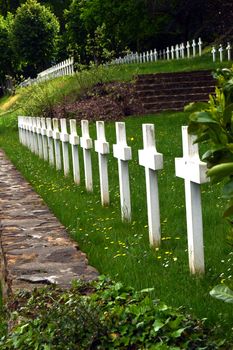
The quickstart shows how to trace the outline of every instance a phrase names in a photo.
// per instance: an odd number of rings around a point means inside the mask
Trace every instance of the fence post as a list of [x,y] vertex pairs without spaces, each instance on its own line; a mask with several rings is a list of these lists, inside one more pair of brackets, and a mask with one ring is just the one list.
[[175,161],[176,176],[185,179],[185,190],[186,212],[187,229],[188,239],[189,265],[191,274],[200,274],[204,273],[204,257],[203,234],[202,214],[201,203],[201,197],[200,184],[208,182],[206,175],[207,166],[206,163],[200,161],[198,150],[198,145],[194,143],[196,139],[193,135],[188,135],[188,126],[183,126],[182,129],[183,151],[183,158],[176,158]]
[[125,122],[116,122],[116,137],[117,143],[113,145],[113,156],[118,159],[119,184],[120,190],[120,194],[121,212],[122,220],[130,222],[131,220],[131,208],[130,191],[129,176],[128,165],[128,161],[132,159],[131,147],[127,146],[126,135]]
[[57,117],[52,120],[53,126],[53,136],[54,142],[55,156],[56,168],[57,170],[61,170],[62,166],[61,156],[60,143],[60,138],[59,125]]
[[93,143],[91,137],[90,139],[89,130],[89,124],[88,120],[82,120],[81,122],[82,136],[80,139],[80,144],[83,149],[84,168],[85,176],[85,181],[86,189],[88,192],[92,192],[93,190],[92,166],[91,157],[91,150],[93,147]]
[[159,200],[158,182],[157,175],[157,171],[163,168],[163,155],[157,152],[155,142],[154,124],[143,124],[142,128],[143,130],[143,141],[144,149],[138,151],[139,159],[139,164],[145,167],[146,186],[147,202],[148,221],[150,245],[157,247],[160,245],[161,239],[160,215]]
[[105,133],[104,121],[97,121],[96,123],[97,139],[95,142],[95,150],[98,154],[99,172],[100,182],[101,198],[101,202],[103,206],[109,205],[109,194],[108,173],[107,156],[109,153],[109,144],[106,140]]
[[80,142],[79,136],[77,134],[76,121],[75,119],[71,119],[70,122],[70,135],[69,140],[71,145],[72,155],[73,173],[74,182],[79,185],[80,183],[80,172],[79,159],[78,146]]
[[68,176],[69,172],[69,136],[67,132],[67,125],[65,117],[60,120],[61,128],[60,139],[62,143],[63,164],[64,176]]

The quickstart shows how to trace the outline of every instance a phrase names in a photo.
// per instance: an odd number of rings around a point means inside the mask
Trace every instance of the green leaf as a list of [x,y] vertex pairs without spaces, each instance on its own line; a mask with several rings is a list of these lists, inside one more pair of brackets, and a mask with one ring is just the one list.
[[209,105],[208,103],[204,102],[192,102],[190,103],[184,107],[184,111],[187,112],[194,112],[202,110],[208,109]]
[[224,163],[213,166],[212,168],[207,171],[207,175],[210,177],[213,177],[213,179],[219,181],[225,177],[228,176],[233,175],[233,162],[229,162],[231,163]]
[[184,331],[186,328],[181,328],[171,333],[171,335],[173,338],[177,338],[181,336],[181,335]]
[[155,332],[159,332],[157,331],[160,330],[165,324],[159,320],[155,320],[154,325],[153,323],[153,328]]
[[210,291],[210,295],[215,298],[223,301],[229,303],[233,303],[233,291],[231,289],[224,285],[217,285]]
[[228,199],[233,197],[233,180],[230,180],[229,182],[224,185],[223,190],[223,196],[224,198],[228,198]]
[[230,205],[224,212],[223,217],[226,218],[232,215],[233,215],[233,205]]
[[190,117],[191,121],[196,121],[194,122],[200,123],[209,124],[207,123],[216,124],[220,124],[212,117],[211,113],[204,111],[200,111],[202,112],[197,112],[193,113]]

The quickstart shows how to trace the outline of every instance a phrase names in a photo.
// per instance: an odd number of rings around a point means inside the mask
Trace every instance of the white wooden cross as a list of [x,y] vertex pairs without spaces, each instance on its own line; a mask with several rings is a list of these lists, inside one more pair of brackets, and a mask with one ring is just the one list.
[[143,141],[144,149],[138,151],[139,157],[139,164],[145,167],[146,184],[147,202],[148,221],[150,245],[157,247],[160,245],[161,237],[160,216],[159,197],[157,171],[163,168],[163,155],[157,152],[155,143],[155,139],[154,124],[143,124],[142,128],[143,130]]
[[104,121],[97,121],[96,123],[97,139],[95,142],[95,150],[98,154],[99,170],[100,183],[101,197],[101,202],[103,206],[105,206],[109,204],[109,192],[108,175],[107,154],[109,154],[109,144],[106,140],[105,133]]
[[33,134],[34,152],[37,155],[39,155],[39,148],[38,144],[37,131],[37,122],[36,118],[33,118],[32,121],[32,130]]
[[220,45],[218,50],[219,52],[220,58],[220,62],[224,61],[223,60],[223,48],[221,44]]
[[203,55],[202,54],[202,41],[200,37],[199,36],[198,42],[199,52],[199,56]]
[[180,46],[181,59],[182,58],[186,57],[185,56],[184,51],[185,47],[183,43],[181,43]]
[[143,52],[143,63],[147,62],[146,61],[146,54],[147,53]]
[[187,53],[187,58],[190,58],[190,44],[188,40],[186,45]]
[[213,59],[213,62],[217,61],[216,60],[216,50],[214,46],[213,46],[211,51]]
[[171,59],[170,58],[170,51],[168,46],[166,52],[167,60]]
[[80,144],[83,149],[84,168],[86,189],[88,192],[92,192],[93,190],[92,166],[91,157],[91,150],[93,147],[93,143],[91,137],[90,139],[89,130],[89,125],[88,120],[82,120],[81,123],[82,136],[80,139]]
[[176,60],[177,59],[179,59],[179,48],[178,43],[175,47]]
[[201,199],[201,194],[200,185],[209,181],[206,175],[207,167],[206,163],[200,161],[198,150],[198,145],[193,143],[197,139],[193,136],[188,134],[188,127],[183,125],[182,129],[183,151],[183,158],[176,158],[175,160],[176,176],[185,179],[185,190],[186,212],[188,243],[189,262],[190,272],[193,274],[200,274],[204,273],[204,257],[203,234]]
[[196,55],[196,43],[194,39],[192,41],[193,57],[197,56]]
[[24,127],[23,125],[24,133],[24,137],[25,135],[24,140],[24,144],[27,148],[29,145],[28,130],[28,121],[27,117],[24,117],[24,125],[23,123]]
[[150,62],[153,62],[153,52],[154,51],[150,50]]
[[64,176],[68,176],[69,172],[69,135],[67,131],[67,125],[65,117],[64,119],[63,117],[60,121],[61,128],[60,139],[62,143],[63,164]]
[[117,143],[113,145],[113,156],[118,159],[119,184],[120,190],[120,194],[121,212],[122,220],[130,222],[131,220],[131,210],[130,189],[129,178],[128,161],[132,159],[131,147],[127,145],[126,135],[125,122],[116,122],[116,137]]
[[48,155],[49,163],[52,167],[53,166],[55,162],[54,159],[54,155],[53,138],[52,123],[51,118],[46,118],[47,133],[48,151]]
[[37,150],[36,134],[34,130],[34,122],[35,118],[34,117],[30,117],[30,122],[31,138],[31,148],[32,152],[36,154]]
[[74,182],[79,185],[80,183],[80,172],[79,159],[79,155],[78,146],[80,142],[79,136],[77,134],[76,120],[75,119],[71,119],[70,122],[70,132],[69,141],[71,145],[72,157],[73,170],[73,174]]
[[139,62],[142,63],[142,53],[140,53],[139,56]]
[[43,146],[42,142],[41,127],[41,121],[40,117],[38,117],[36,118],[37,126],[37,132],[38,148],[39,152],[38,154],[40,158],[43,158]]
[[146,53],[146,62],[149,62],[150,55],[148,50]]
[[57,170],[61,170],[62,166],[61,156],[60,143],[60,138],[59,125],[58,120],[57,118],[53,118],[52,123],[53,121],[53,137],[54,141],[55,157],[56,168]]
[[42,137],[43,151],[43,156],[44,160],[48,161],[48,153],[47,136],[46,123],[45,118],[41,118],[41,133]]
[[156,48],[154,50],[154,61],[157,61],[158,57],[158,56]]
[[23,118],[22,116],[18,116],[18,126],[19,140],[22,145],[23,143]]
[[231,46],[229,42],[228,41],[226,49],[227,51],[228,61],[232,60],[231,59]]
[[171,46],[171,55],[172,61],[174,58],[174,48],[175,47]]

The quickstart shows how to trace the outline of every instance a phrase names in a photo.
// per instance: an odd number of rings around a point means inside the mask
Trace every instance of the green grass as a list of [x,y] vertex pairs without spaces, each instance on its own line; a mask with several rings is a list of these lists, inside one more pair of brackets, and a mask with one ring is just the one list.
[[[98,269],[101,274],[109,274],[114,280],[119,280],[138,289],[149,287],[155,287],[154,296],[173,306],[184,306],[190,313],[201,318],[207,318],[209,324],[216,326],[223,337],[227,334],[231,336],[233,324],[232,305],[223,303],[210,297],[209,292],[213,287],[224,279],[230,283],[232,272],[232,262],[231,247],[227,245],[226,237],[228,226],[221,216],[224,204],[221,198],[221,186],[212,186],[206,183],[202,187],[206,275],[202,278],[193,277],[189,275],[187,245],[185,211],[184,202],[184,181],[175,177],[174,158],[182,156],[181,135],[181,125],[187,125],[188,115],[184,113],[165,113],[154,116],[131,117],[125,120],[127,128],[127,140],[133,151],[133,159],[129,165],[132,201],[132,224],[121,223],[120,215],[117,161],[110,154],[109,159],[109,174],[111,205],[107,209],[101,206],[100,199],[97,156],[93,151],[94,194],[89,194],[85,192],[84,182],[83,165],[81,169],[82,186],[73,185],[72,176],[64,178],[62,172],[57,172],[47,164],[29,152],[26,148],[19,144],[16,131],[11,128],[4,128],[3,123],[0,129],[0,145],[6,152],[9,157],[35,189],[44,199],[54,213],[67,228],[73,238],[77,240],[82,250],[86,252],[90,263]],[[157,150],[164,154],[164,170],[159,172],[159,182],[162,235],[162,244],[160,250],[154,250],[149,247],[147,220],[144,169],[138,165],[137,150],[142,148],[142,123],[154,123],[156,127]],[[115,142],[115,132],[114,123],[108,122],[106,126],[106,136],[111,145]],[[95,139],[95,126],[91,123],[91,135]],[[82,154],[80,151],[80,163],[83,164]]]

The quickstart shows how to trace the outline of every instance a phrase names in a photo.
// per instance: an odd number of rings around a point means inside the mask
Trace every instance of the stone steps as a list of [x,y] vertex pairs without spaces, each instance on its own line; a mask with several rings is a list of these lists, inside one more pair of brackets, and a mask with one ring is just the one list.
[[183,110],[185,105],[191,102],[204,101],[208,101],[209,95],[214,92],[216,82],[213,78],[210,71],[196,71],[194,72],[164,73],[157,74],[139,75],[136,82],[136,92],[145,110],[149,113],[170,110]]

